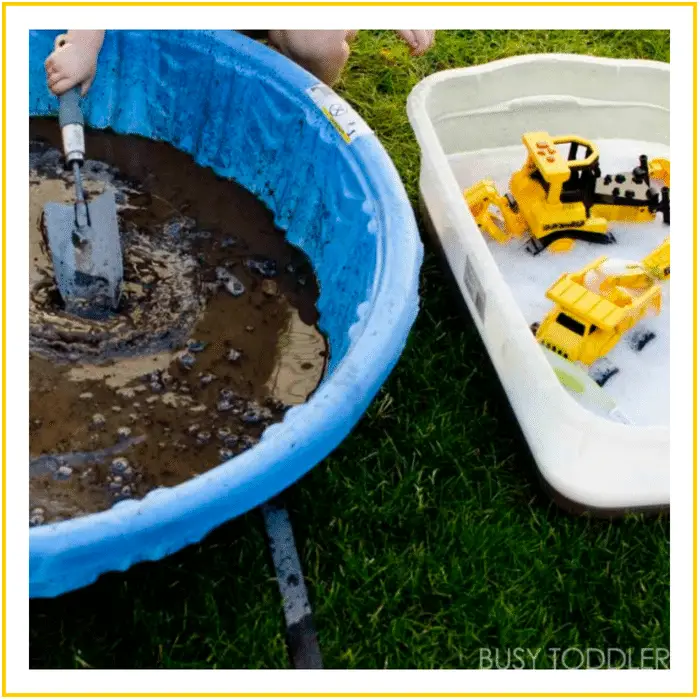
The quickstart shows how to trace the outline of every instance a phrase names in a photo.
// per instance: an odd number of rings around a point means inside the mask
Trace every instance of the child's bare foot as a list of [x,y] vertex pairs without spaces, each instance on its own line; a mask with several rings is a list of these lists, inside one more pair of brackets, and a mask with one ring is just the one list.
[[306,69],[327,85],[333,85],[338,79],[348,59],[350,52],[348,41],[353,39],[356,33],[351,30],[270,30],[269,35],[270,44],[283,54]]
[[409,46],[413,56],[418,56],[423,54],[433,45],[435,38],[435,30],[396,30],[399,35]]
[[[270,44],[282,53],[306,69],[328,85],[333,85],[339,78],[347,62],[350,52],[349,44],[356,36],[359,30],[271,30],[268,35]],[[417,56],[426,52],[434,44],[435,30],[396,30],[400,37],[408,44],[412,55]]]

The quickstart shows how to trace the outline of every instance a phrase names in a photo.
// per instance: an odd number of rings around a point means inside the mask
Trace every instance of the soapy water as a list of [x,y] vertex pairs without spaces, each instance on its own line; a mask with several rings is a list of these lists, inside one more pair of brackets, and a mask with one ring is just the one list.
[[[641,224],[609,223],[617,242],[605,245],[576,241],[573,250],[563,253],[542,252],[535,257],[525,249],[525,238],[502,245],[485,235],[488,247],[528,324],[542,321],[553,305],[545,296],[546,291],[562,274],[577,271],[599,257],[640,261],[670,235],[671,226],[664,225],[660,213],[654,222]],[[671,291],[669,281],[662,284],[662,309],[660,315],[647,314],[618,344],[606,357],[604,364],[619,370],[605,382],[603,389],[634,424],[647,426],[652,425],[668,426],[670,418],[670,313]],[[481,179],[493,179],[502,195],[507,193],[511,174],[522,167],[526,154],[524,145],[506,148],[451,155],[450,164],[461,189],[465,189]],[[619,139],[595,141],[600,153],[600,163],[603,174],[630,171],[639,164],[639,156],[643,154],[650,158],[670,158],[667,145]],[[640,331],[651,332],[656,335],[639,351],[634,348],[634,341]]]
[[266,426],[282,419],[288,406],[304,402],[320,383],[327,362],[327,342],[317,328],[317,286],[307,258],[286,242],[264,206],[239,186],[195,165],[189,157],[166,144],[102,132],[88,132],[84,178],[87,194],[95,196],[108,187],[115,190],[124,255],[124,285],[121,305],[112,317],[91,321],[64,313],[42,230],[42,208],[48,201],[73,202],[73,177],[64,170],[56,121],[30,119],[30,502],[29,525],[39,525],[102,510],[125,498],[139,498],[157,486],[173,486],[214,467],[255,445]]

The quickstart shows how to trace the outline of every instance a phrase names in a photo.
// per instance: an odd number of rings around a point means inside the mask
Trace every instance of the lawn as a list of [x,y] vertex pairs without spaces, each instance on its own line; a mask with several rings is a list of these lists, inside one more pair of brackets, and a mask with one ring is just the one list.
[[[552,505],[537,481],[535,469],[479,337],[452,294],[432,252],[428,251],[421,282],[422,310],[401,361],[359,425],[338,450],[289,491],[287,498],[314,611],[325,665],[330,668],[469,668],[479,666],[479,648],[669,647],[669,520],[634,516],[614,523],[569,516]],[[35,668],[288,668],[280,600],[259,515],[256,511],[221,528],[201,543],[158,563],[138,565],[126,574],[110,574],[88,588],[50,601],[33,601],[30,606],[30,663]],[[434,51],[414,61],[390,32],[362,32],[338,90],[361,112],[393,158],[414,206],[417,202],[419,152],[405,114],[406,95],[417,82],[432,72],[532,52],[567,52],[669,61],[669,33],[664,31],[440,31]]]

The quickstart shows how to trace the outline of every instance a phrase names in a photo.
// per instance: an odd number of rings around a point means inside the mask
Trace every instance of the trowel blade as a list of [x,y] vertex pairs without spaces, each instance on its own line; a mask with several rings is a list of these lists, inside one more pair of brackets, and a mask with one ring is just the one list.
[[80,236],[77,235],[75,211],[74,206],[49,202],[44,208],[44,228],[53,263],[58,289],[68,309],[77,312],[84,312],[116,309],[120,300],[123,275],[123,264],[121,243],[119,234],[116,204],[113,192],[108,191],[89,201],[88,206],[89,226],[80,230]]

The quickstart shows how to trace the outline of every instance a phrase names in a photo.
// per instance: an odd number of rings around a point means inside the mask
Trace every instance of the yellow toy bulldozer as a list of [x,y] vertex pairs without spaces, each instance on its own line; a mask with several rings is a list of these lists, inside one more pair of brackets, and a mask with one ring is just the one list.
[[[670,240],[666,239],[662,244],[639,263],[611,260],[605,257],[599,258],[576,273],[562,275],[545,294],[555,305],[540,324],[533,327],[537,340],[551,351],[572,362],[579,362],[589,366],[607,354],[617,345],[623,334],[632,329],[647,312],[661,313],[662,293],[659,282],[670,278]],[[647,334],[638,350],[652,338],[654,334]]]
[[[639,166],[630,173],[601,176],[598,149],[589,141],[574,135],[552,137],[545,132],[531,132],[522,136],[528,157],[522,169],[512,175],[508,194],[501,196],[491,180],[480,181],[464,192],[464,197],[478,225],[498,242],[504,243],[529,231],[531,238],[531,252],[536,254],[547,248],[556,251],[570,250],[575,239],[601,243],[615,242],[608,230],[609,221],[650,222],[661,212],[665,223],[670,223],[670,162],[659,158],[648,163],[646,156],[640,156]],[[651,178],[665,183],[660,192],[651,186]],[[568,155],[564,157],[557,146],[568,145]],[[579,149],[583,149],[583,155],[579,159]]]

